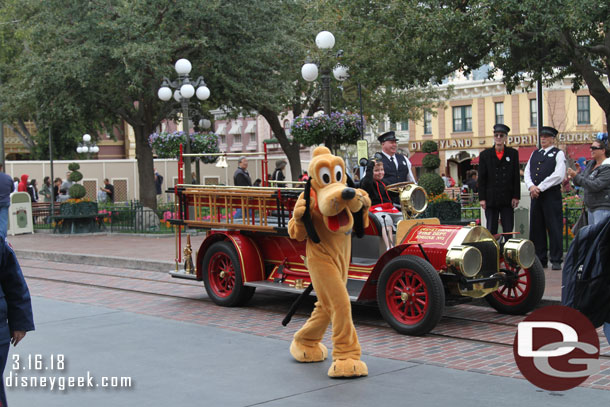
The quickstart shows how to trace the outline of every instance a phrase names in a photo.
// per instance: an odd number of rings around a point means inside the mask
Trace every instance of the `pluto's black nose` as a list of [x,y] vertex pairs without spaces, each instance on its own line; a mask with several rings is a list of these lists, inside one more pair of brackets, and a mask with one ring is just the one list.
[[354,198],[355,196],[355,190],[352,188],[347,187],[342,191],[341,196],[343,200],[350,200]]

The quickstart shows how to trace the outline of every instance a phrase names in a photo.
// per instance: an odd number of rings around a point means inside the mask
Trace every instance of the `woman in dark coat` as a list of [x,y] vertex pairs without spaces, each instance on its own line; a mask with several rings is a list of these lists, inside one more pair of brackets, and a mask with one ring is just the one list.
[[[2,237],[0,237],[1,258],[0,262],[0,377],[2,377],[6,363],[10,344],[16,346],[26,334],[26,332],[34,330],[34,326],[30,295],[20,267],[14,252]],[[7,406],[4,384],[4,379],[0,383],[0,402],[2,407]]]

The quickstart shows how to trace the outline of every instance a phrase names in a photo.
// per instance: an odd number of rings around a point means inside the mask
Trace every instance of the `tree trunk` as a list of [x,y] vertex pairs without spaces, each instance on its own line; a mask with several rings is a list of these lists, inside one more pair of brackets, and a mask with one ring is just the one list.
[[292,140],[289,140],[281,123],[280,122],[278,113],[268,108],[264,107],[256,110],[266,119],[270,126],[274,135],[275,135],[290,164],[292,180],[298,180],[302,172],[301,168],[300,153],[300,144]]
[[139,125],[134,127],[133,127],[135,136],[136,146],[136,157],[138,166],[139,178],[139,192],[140,200],[143,206],[155,209],[157,208],[157,203],[155,186],[154,181],[154,167],[152,150],[148,143],[148,135],[152,133],[152,129],[147,129],[145,125]]

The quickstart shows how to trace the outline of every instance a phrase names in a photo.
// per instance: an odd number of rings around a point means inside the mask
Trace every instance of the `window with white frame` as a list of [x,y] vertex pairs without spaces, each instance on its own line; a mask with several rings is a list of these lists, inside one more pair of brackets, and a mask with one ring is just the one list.
[[472,108],[471,104],[466,106],[459,106],[453,107],[453,132],[463,132],[472,131]]
[[590,99],[588,95],[583,96],[577,96],[577,124],[581,125],[586,124],[590,124]]
[[242,142],[241,134],[234,134],[233,137],[233,144],[241,144]]
[[401,124],[401,131],[409,131],[409,124],[408,120],[406,121],[402,121]]
[[504,103],[502,102],[496,102],[495,105],[495,123],[498,124],[504,124]]
[[424,134],[432,134],[432,113],[431,111],[426,109],[424,112]]
[[530,127],[537,127],[537,109],[538,111],[537,103],[537,99],[530,99]]

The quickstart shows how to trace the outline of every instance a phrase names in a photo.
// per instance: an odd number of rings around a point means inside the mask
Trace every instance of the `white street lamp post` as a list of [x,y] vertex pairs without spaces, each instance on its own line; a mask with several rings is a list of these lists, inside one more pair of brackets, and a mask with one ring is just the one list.
[[[163,77],[163,82],[158,91],[158,98],[164,101],[169,101],[173,97],[175,101],[181,103],[183,115],[183,131],[186,135],[185,154],[191,154],[191,145],[189,123],[189,99],[194,96],[201,100],[209,99],[210,91],[201,75],[193,82],[189,77],[192,67],[191,63],[187,59],[181,58],[175,64],[175,69],[178,75],[178,79],[172,82],[167,78]],[[185,176],[185,180],[189,185],[192,181],[191,166],[191,157],[185,157],[184,162]]]
[[99,152],[99,148],[96,144],[96,143],[91,141],[92,139],[90,135],[85,133],[82,137],[82,142],[77,146],[76,151],[77,153],[82,154],[87,154],[88,159],[89,158],[91,154],[95,154]]
[[[321,78],[322,84],[324,113],[330,117],[331,111],[330,77],[331,70],[327,67],[322,67],[321,71],[322,73]],[[331,50],[335,44],[335,39],[333,34],[328,31],[322,31],[317,34],[315,41],[318,48],[325,50]],[[301,69],[301,73],[304,80],[311,82],[315,81],[318,76],[318,68],[317,64],[308,62],[303,65]],[[349,77],[348,68],[342,65],[336,65],[332,72],[336,80],[343,81]]]

